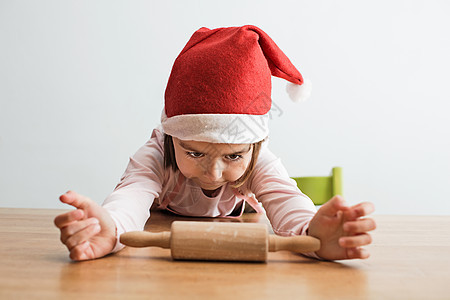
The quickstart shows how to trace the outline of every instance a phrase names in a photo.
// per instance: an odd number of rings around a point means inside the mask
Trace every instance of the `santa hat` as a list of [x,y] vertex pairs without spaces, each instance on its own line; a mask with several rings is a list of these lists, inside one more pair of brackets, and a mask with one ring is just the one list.
[[168,82],[165,93],[165,106],[160,120],[165,133],[183,140],[190,140],[217,143],[252,143],[260,141],[268,136],[268,121],[271,104],[271,75],[286,79],[289,83],[288,92],[293,100],[307,98],[310,93],[310,85],[305,83],[300,73],[270,37],[262,30],[254,26],[248,26],[212,29],[202,28],[196,31],[192,36],[175,61]]

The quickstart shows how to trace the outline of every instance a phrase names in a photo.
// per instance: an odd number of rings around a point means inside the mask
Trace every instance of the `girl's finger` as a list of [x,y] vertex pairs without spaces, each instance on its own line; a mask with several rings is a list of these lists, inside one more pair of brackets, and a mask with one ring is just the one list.
[[74,234],[67,238],[65,242],[65,244],[69,250],[70,251],[75,247],[87,241],[101,231],[101,228],[99,224],[94,224],[86,227]]
[[343,224],[343,228],[346,233],[351,235],[354,234],[358,234],[368,232],[366,231],[371,231],[376,229],[376,224],[374,219],[370,218],[362,218],[364,219],[359,219],[355,221],[350,221],[346,222]]
[[73,222],[67,226],[61,228],[61,241],[64,245],[65,244],[68,238],[73,235],[87,227],[92,225],[99,224],[99,220],[96,218],[88,218],[90,219],[80,220],[82,221]]
[[321,214],[328,216],[334,216],[340,211],[344,209],[348,208],[346,203],[344,199],[341,196],[337,195],[332,198],[323,205],[319,210]]
[[367,259],[370,255],[370,254],[366,249],[358,247],[354,247],[356,248],[348,248],[347,251],[347,255],[348,259]]
[[91,257],[93,256],[89,256],[90,248],[90,243],[87,241],[78,245],[71,250],[69,255],[72,260],[77,261],[85,260],[93,258]]
[[362,246],[370,244],[372,241],[372,237],[367,233],[351,236],[346,236],[339,238],[339,245],[342,247],[346,248],[350,248]]
[[60,196],[59,198],[61,202],[68,204],[77,208],[81,208],[82,209],[87,207],[91,204],[92,200],[84,196],[80,195],[75,192],[71,191],[68,191],[68,192]]
[[375,209],[374,205],[370,202],[363,202],[348,208],[345,212],[346,219],[353,220],[366,216],[372,213]]
[[55,217],[54,222],[55,226],[59,228],[62,228],[68,225],[73,222],[83,219],[84,215],[84,211],[78,209],[65,213],[64,213]]

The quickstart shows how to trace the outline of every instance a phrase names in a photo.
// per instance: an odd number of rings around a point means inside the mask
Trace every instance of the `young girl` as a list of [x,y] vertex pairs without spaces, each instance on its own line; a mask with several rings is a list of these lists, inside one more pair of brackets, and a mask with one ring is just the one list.
[[349,207],[340,196],[333,197],[317,211],[311,200],[299,190],[278,159],[267,147],[268,126],[267,122],[271,105],[271,75],[286,79],[291,83],[290,92],[301,96],[308,91],[300,73],[266,33],[254,26],[211,29],[202,28],[195,32],[175,61],[165,92],[165,106],[162,113],[161,125],[153,131],[151,138],[130,160],[128,167],[114,191],[101,206],[89,199],[74,192],[70,191],[60,197],[61,201],[78,209],[57,216],[54,223],[61,231],[61,241],[68,247],[72,260],[83,260],[99,258],[123,248],[118,238],[125,231],[142,230],[150,214],[150,207],[154,204],[178,214],[187,216],[224,217],[240,216],[247,204],[259,212],[265,211],[275,233],[281,235],[309,235],[321,239],[321,249],[310,256],[333,260],[338,259],[367,258],[370,254],[362,246],[370,244],[372,239],[367,232],[376,228],[372,218],[363,218],[374,210],[372,203],[362,203]]

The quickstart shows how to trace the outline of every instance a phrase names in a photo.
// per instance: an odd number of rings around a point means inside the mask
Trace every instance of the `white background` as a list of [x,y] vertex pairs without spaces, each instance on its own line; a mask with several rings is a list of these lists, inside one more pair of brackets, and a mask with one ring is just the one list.
[[271,123],[271,149],[281,158],[291,175],[327,175],[334,165],[342,166],[344,174],[344,194],[349,202],[373,201],[379,214],[450,214],[450,142],[449,93],[450,51],[450,1],[393,1],[160,1],[0,1],[0,207],[63,208],[57,197],[70,188],[89,196],[99,203],[111,192],[125,168],[129,157],[146,141],[159,121],[165,86],[174,60],[194,31],[203,26],[210,28],[251,24],[259,26],[273,38],[305,77],[313,82],[313,94],[308,102],[293,104],[284,91],[285,80],[273,79],[273,100],[282,112],[274,114]]

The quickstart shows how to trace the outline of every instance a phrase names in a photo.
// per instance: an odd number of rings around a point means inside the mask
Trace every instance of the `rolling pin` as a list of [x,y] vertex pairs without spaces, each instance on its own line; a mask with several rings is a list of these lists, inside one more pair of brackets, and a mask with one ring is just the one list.
[[171,226],[171,231],[155,233],[143,231],[136,231],[124,233],[120,237],[120,242],[125,245],[133,247],[146,247],[155,246],[163,248],[170,249],[172,258],[176,260],[205,260],[228,261],[256,261],[263,262],[267,261],[268,252],[273,252],[283,250],[292,251],[298,253],[306,253],[316,251],[320,249],[320,241],[314,237],[306,236],[295,236],[285,237],[269,234],[267,224],[254,223],[197,222],[189,221],[174,221]]

